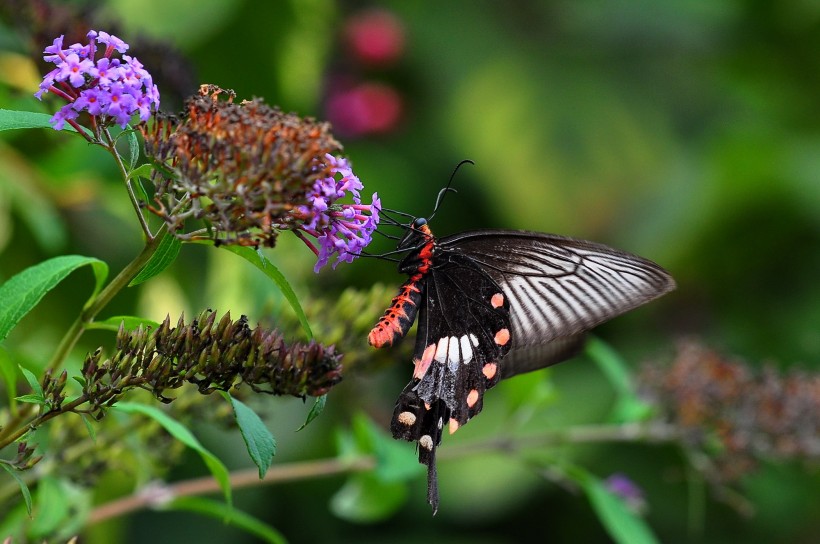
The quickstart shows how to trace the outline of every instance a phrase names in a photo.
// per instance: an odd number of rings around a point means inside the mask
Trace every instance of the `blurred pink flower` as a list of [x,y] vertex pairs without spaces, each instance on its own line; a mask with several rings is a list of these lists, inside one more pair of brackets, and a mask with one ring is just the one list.
[[402,116],[403,104],[402,98],[396,90],[389,86],[381,83],[370,82],[348,87],[340,87],[335,90],[331,89],[326,102],[326,117],[332,124],[336,133],[351,137],[358,137],[376,134],[383,134],[391,132],[396,128]]
[[344,36],[354,57],[364,64],[382,66],[393,63],[402,55],[404,48],[404,28],[398,17],[391,12],[384,9],[376,8],[361,12],[349,18],[345,27]]

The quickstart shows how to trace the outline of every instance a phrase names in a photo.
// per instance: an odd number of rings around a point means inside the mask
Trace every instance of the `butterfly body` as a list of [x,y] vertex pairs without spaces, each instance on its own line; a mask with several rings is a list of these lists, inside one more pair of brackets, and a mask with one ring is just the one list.
[[408,252],[398,269],[410,276],[370,334],[369,342],[376,347],[391,345],[408,331],[417,315],[419,322],[415,347],[413,377],[398,398],[391,425],[393,437],[418,443],[419,461],[428,467],[428,500],[436,511],[438,500],[435,454],[446,426],[451,434],[481,411],[485,391],[495,385],[500,379],[560,362],[580,351],[586,330],[674,289],[674,281],[662,268],[648,260],[595,243],[536,232],[505,230],[479,230],[436,239],[423,218],[413,221],[397,248]]

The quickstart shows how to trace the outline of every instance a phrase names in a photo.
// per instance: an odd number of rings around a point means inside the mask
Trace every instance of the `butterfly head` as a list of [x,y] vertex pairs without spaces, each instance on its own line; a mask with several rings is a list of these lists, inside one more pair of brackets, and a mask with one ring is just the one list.
[[409,225],[405,233],[399,242],[397,248],[399,250],[408,250],[420,247],[429,241],[432,237],[432,233],[428,225],[428,219],[420,217],[413,220]]

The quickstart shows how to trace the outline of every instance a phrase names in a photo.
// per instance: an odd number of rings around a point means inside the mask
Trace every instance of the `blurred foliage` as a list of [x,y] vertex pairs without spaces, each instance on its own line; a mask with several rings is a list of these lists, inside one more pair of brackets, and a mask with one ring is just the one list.
[[[326,118],[325,101],[335,80],[384,83],[399,92],[403,119],[390,132],[341,142],[368,191],[378,191],[385,206],[418,215],[430,215],[436,195],[459,159],[472,158],[477,166],[462,169],[432,226],[439,235],[480,227],[526,228],[594,239],[652,258],[670,270],[680,284],[676,292],[598,330],[633,365],[647,358],[670,359],[675,337],[688,334],[748,359],[820,369],[820,191],[820,4],[798,0],[744,2],[615,0],[382,2],[403,23],[404,54],[387,67],[360,64],[343,38],[347,18],[373,4],[324,0],[270,2],[157,0],[110,0],[102,7],[101,20],[116,20],[124,35],[141,34],[172,42],[195,66],[199,81],[234,89],[240,98],[262,97],[286,110]],[[557,486],[539,481],[522,461],[489,453],[440,465],[442,509],[433,519],[424,501],[424,481],[414,479],[401,513],[372,526],[334,518],[327,501],[344,484],[339,477],[236,492],[237,507],[267,521],[294,541],[344,542],[421,541],[488,543],[535,540],[602,542],[608,539],[588,504]],[[0,280],[56,254],[80,253],[102,258],[116,271],[140,250],[139,232],[110,160],[83,142],[48,132],[11,131],[0,134]],[[561,447],[552,458],[569,458],[599,475],[626,473],[645,490],[649,522],[663,542],[816,542],[820,537],[819,477],[792,466],[771,465],[745,477],[740,490],[755,510],[748,519],[711,498],[672,447],[626,444]],[[184,247],[179,260],[155,280],[124,292],[106,310],[112,315],[141,314],[156,321],[190,308],[218,307],[248,314],[252,323],[275,318],[295,324],[287,304],[260,272],[203,247]],[[596,368],[584,359],[504,383],[488,395],[483,416],[446,441],[442,450],[494,434],[507,425],[521,394],[542,398],[527,426],[558,427],[604,419],[615,397]],[[399,285],[401,278],[385,263],[365,259],[313,276],[312,257],[299,242],[284,240],[269,256],[295,286],[320,339],[349,343],[363,321],[378,319],[376,281]],[[363,409],[384,429],[411,365],[407,358],[390,370],[352,372],[328,400],[328,409],[312,426],[294,435],[309,409],[300,402],[263,399],[280,442],[275,463],[332,455],[332,429]],[[11,334],[16,358],[40,369],[63,332],[91,289],[91,274],[78,272],[55,290]],[[93,528],[87,542],[251,541],[218,521],[176,513],[143,512]],[[30,63],[44,43],[28,50],[27,34],[5,17],[0,28],[0,107],[49,111],[32,97],[39,76]],[[249,463],[237,442],[203,426],[203,440],[233,466]],[[113,340],[109,333],[87,334],[72,356],[77,367],[84,353]],[[192,477],[200,465],[186,462],[171,471],[174,478]],[[120,477],[100,492],[109,497],[128,489]],[[365,291],[352,309],[351,285]],[[366,362],[363,334],[355,363]],[[393,249],[386,239],[370,249],[376,252]]]

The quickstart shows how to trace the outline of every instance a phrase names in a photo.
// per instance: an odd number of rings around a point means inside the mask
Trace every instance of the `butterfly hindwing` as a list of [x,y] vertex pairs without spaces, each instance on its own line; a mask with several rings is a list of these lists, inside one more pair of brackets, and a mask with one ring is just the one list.
[[498,284],[470,260],[459,256],[454,256],[434,268],[427,277],[418,316],[418,327],[414,358],[415,369],[412,380],[400,395],[394,414],[391,429],[395,438],[417,441],[420,461],[428,466],[430,480],[429,497],[431,504],[438,503],[435,489],[435,450],[441,440],[442,430],[446,427],[451,434],[482,410],[484,391],[496,384],[501,377],[500,364],[512,344],[510,328],[509,305]]

